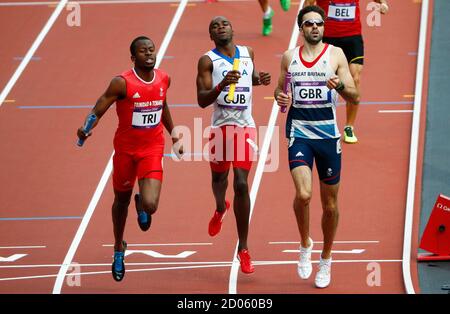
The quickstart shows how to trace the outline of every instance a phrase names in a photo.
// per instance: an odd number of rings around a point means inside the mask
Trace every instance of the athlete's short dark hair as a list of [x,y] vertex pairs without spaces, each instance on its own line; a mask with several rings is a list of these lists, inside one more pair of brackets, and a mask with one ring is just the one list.
[[131,43],[130,48],[130,52],[132,56],[135,56],[136,50],[136,45],[138,41],[143,40],[150,40],[151,42],[150,38],[149,38],[145,36],[138,36],[140,37],[136,37]]
[[312,5],[314,6],[307,6],[300,10],[299,15],[298,13],[297,23],[300,29],[303,21],[303,16],[311,12],[315,12],[321,15],[322,18],[325,22],[325,13],[323,9],[318,6]]
[[222,16],[216,16],[210,21],[209,28],[209,32],[211,35],[211,30],[212,26],[214,23],[216,19],[221,18],[228,22],[230,26],[231,27],[232,27],[231,23],[226,17]]

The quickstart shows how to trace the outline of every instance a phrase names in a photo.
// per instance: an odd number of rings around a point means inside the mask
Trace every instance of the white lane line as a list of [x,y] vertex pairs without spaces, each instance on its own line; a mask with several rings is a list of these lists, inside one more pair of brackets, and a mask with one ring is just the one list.
[[[402,262],[402,260],[396,259],[382,259],[378,260],[374,259],[367,259],[363,260],[333,260],[332,263],[369,263],[374,262],[381,263]],[[254,264],[257,265],[261,266],[268,265],[283,265],[294,264],[298,264],[298,260],[294,260],[296,261],[255,261]],[[311,260],[312,264],[319,264],[320,260]]]
[[[333,241],[334,244],[375,244],[380,243],[380,241],[377,241],[373,240],[371,241]],[[300,243],[300,241],[286,241],[284,242],[269,242],[269,244],[295,244],[299,245]],[[314,241],[315,244],[322,244],[325,242],[321,241]]]
[[[221,267],[230,267],[230,262],[226,262],[220,263],[213,263],[215,264],[193,266],[173,267],[148,268],[142,269],[127,269],[127,273],[136,272],[163,271],[171,270],[194,269],[216,268]],[[373,262],[382,263],[391,263],[402,262],[402,260],[398,260],[394,259],[391,260],[387,259],[382,260],[370,259],[365,260],[333,260],[333,263],[369,263]],[[0,281],[8,281],[21,280],[32,279],[53,278],[58,276],[55,274],[48,275],[28,276],[16,277],[0,278]],[[299,263],[296,259],[295,261],[254,261],[254,264],[258,266],[283,265],[291,265]],[[106,271],[86,272],[65,274],[65,276],[78,276],[91,275],[110,274],[111,271],[109,269]],[[320,262],[312,260],[312,264],[317,264]],[[105,264],[101,266],[106,266],[110,267],[110,264]],[[133,264],[127,263],[126,262],[127,267]]]
[[425,54],[427,34],[428,14],[429,0],[423,0],[422,2],[418,51],[415,88],[414,109],[412,120],[410,155],[409,170],[408,179],[407,198],[405,216],[404,239],[403,248],[403,259],[402,268],[405,287],[408,294],[415,294],[411,276],[411,267],[410,262],[412,257],[411,254],[412,234],[414,210],[415,189],[416,179],[417,161],[419,137],[420,123],[421,106],[423,87],[423,82],[425,59]]
[[[366,251],[364,250],[366,249],[354,249],[350,250],[332,250],[331,253],[342,254],[360,254]],[[298,250],[284,250],[281,252],[288,253],[298,253],[301,251],[297,249]],[[312,250],[312,253],[322,253],[322,250]]]
[[[126,262],[126,266],[147,266],[188,265],[205,265],[218,264],[231,266],[232,262],[228,261],[212,261],[208,262],[140,262],[138,263]],[[61,264],[37,264],[33,265],[14,265],[0,266],[0,269],[41,268],[46,268],[61,267]],[[374,260],[348,260],[333,260],[333,262],[343,263],[350,262],[348,263],[361,262],[402,262],[402,260],[396,259]],[[69,267],[110,267],[112,263],[83,263],[85,264],[72,263]],[[285,264],[289,264],[298,263],[298,260],[291,260],[289,261],[253,261],[254,265]],[[317,263],[318,261],[311,260],[313,263]]]
[[36,51],[37,50],[63,9],[66,4],[67,4],[68,0],[61,0],[58,5],[55,9],[45,25],[35,40],[25,56],[3,90],[0,95],[0,107],[18,80],[31,59]]
[[[206,268],[229,267],[228,265],[217,264],[219,265],[201,265],[197,266],[169,267],[156,268],[136,269],[127,269],[126,273],[137,272],[144,272],[155,271],[172,270],[193,269]],[[9,278],[0,278],[0,281],[4,281],[19,280],[29,279],[48,278],[56,277],[59,275],[41,275],[39,276],[13,277]],[[110,274],[111,270],[106,271],[87,272],[83,273],[75,273],[65,274],[65,276],[76,276],[89,275]]]
[[[65,276],[69,267],[72,263],[73,258],[79,245],[91,218],[105,187],[112,170],[112,158],[115,152],[113,152],[109,160],[97,187],[79,227],[65,258],[62,266],[59,271],[52,293],[57,294],[61,293],[61,291]],[[158,68],[176,28],[187,4],[188,0],[182,0],[173,18],[166,34],[157,54],[157,60],[155,68]]]
[[46,246],[3,246],[1,247],[0,248],[1,249],[29,249],[42,248],[46,248]]
[[0,281],[7,281],[20,280],[31,279],[35,279],[48,278],[57,277],[57,275],[41,275],[37,276],[30,276],[18,277],[0,278]]
[[[264,169],[268,154],[270,144],[279,110],[278,104],[274,101],[266,132],[262,146],[250,193],[250,208],[249,225],[250,223],[256,200]],[[237,253],[239,241],[238,240],[234,253],[232,267],[230,271],[229,284],[229,294],[237,294],[237,282],[238,272],[240,265],[237,257]],[[288,49],[291,49],[295,47],[298,39],[299,31],[296,20],[295,20],[292,33],[289,44]],[[298,12],[303,6],[304,0],[301,0]]]
[[0,266],[0,269],[20,268],[46,268],[57,267],[61,267],[61,264],[36,264],[34,265],[10,265]]
[[[180,3],[180,0],[99,0],[97,1],[74,1],[78,4],[86,5],[117,4],[144,4],[148,3],[152,4],[165,3]],[[45,6],[54,5],[58,3],[57,1],[47,1],[33,2],[29,2],[23,1],[25,2],[6,2],[0,3],[0,7],[28,6]],[[254,0],[222,0],[219,2],[249,2]],[[192,0],[189,2],[203,3],[206,1],[204,0]]]
[[184,251],[177,254],[162,254],[162,253],[151,250],[131,250],[127,248],[125,252],[125,257],[128,257],[129,255],[136,254],[143,254],[150,257],[158,259],[185,259],[191,256],[196,253],[198,252],[196,251]]
[[[142,262],[138,263],[126,262],[126,266],[150,266],[171,265],[198,265],[221,264],[226,264],[231,265],[232,262],[228,261],[211,261],[209,262]],[[33,265],[10,265],[0,266],[0,269],[23,268],[44,268],[61,267],[61,264],[37,264]],[[110,267],[112,263],[87,263],[81,264],[73,262],[69,267],[102,267],[106,266]]]
[[76,234],[66,255],[62,265],[58,273],[53,290],[52,294],[57,294],[61,293],[62,286],[64,279],[69,267],[72,263],[73,258],[84,234],[95,209],[102,194],[112,170],[112,157],[114,152],[111,156],[103,173],[99,183],[90,202],[81,222]]
[[[168,0],[107,0],[103,1],[99,1],[76,1],[77,4],[89,5],[90,4],[94,5],[95,4],[129,4],[162,3],[176,3],[180,1]],[[8,2],[0,3],[0,7],[29,6],[45,6],[54,5],[58,3],[57,1],[42,1],[40,2]]]
[[411,113],[415,111],[413,110],[380,110],[377,112],[382,113]]
[[[151,244],[133,244],[127,243],[127,247],[137,247],[156,246],[204,246],[211,245],[214,243],[171,243]],[[115,245],[111,244],[104,244],[101,246],[106,247],[112,247]]]
[[28,255],[29,254],[13,254],[13,255],[6,257],[4,257],[0,256],[0,263],[9,263],[14,262]]

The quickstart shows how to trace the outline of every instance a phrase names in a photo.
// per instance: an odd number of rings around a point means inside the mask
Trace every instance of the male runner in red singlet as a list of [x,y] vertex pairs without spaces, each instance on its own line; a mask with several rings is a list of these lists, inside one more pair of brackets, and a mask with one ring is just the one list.
[[[134,63],[134,68],[114,77],[106,91],[98,100],[91,112],[98,118],[94,126],[115,101],[119,123],[114,137],[113,178],[113,185],[115,196],[112,208],[113,227],[115,240],[112,272],[114,280],[121,281],[125,275],[124,254],[126,246],[123,236],[128,210],[136,177],[139,185],[139,194],[135,194],[135,200],[139,225],[144,232],[150,227],[152,214],[156,212],[160,194],[163,174],[162,163],[164,143],[163,125],[171,135],[174,127],[166,99],[167,90],[170,84],[170,77],[164,72],[155,68],[156,58],[156,51],[154,43],[148,37],[140,36],[133,40],[130,47],[131,59]],[[91,133],[85,134],[81,126],[76,133],[80,139],[86,139]],[[179,154],[183,153],[182,145],[177,145]],[[177,142],[179,138],[172,136],[173,145]]]
[[[305,0],[304,7],[312,5],[316,5],[322,8],[325,12],[326,16],[324,37],[323,42],[339,47],[343,50],[348,61],[350,70],[356,86],[359,91],[360,87],[360,79],[364,61],[364,45],[362,36],[360,16],[360,0]],[[354,132],[354,124],[356,119],[358,107],[355,103],[346,102],[346,124],[344,128],[344,142],[349,143],[357,143],[357,138]],[[381,4],[380,11],[383,14],[387,13],[389,8],[386,0],[372,0]]]

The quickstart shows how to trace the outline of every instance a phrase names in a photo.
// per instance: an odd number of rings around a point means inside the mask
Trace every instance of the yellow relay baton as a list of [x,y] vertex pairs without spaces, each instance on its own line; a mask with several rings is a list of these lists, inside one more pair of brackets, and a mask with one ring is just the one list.
[[[236,84],[234,83],[230,85],[229,90],[227,97],[229,101],[233,101],[234,100],[234,96]],[[235,71],[237,71],[239,68],[239,63],[241,61],[237,58],[235,58],[233,62],[233,66],[232,70]]]

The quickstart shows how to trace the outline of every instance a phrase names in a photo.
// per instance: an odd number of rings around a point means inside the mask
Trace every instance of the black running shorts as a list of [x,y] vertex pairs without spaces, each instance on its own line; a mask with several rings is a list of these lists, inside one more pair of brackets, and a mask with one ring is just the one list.
[[364,46],[363,39],[361,35],[354,35],[356,36],[340,37],[324,37],[323,42],[339,47],[342,49],[347,59],[349,64],[352,63],[364,65]]

